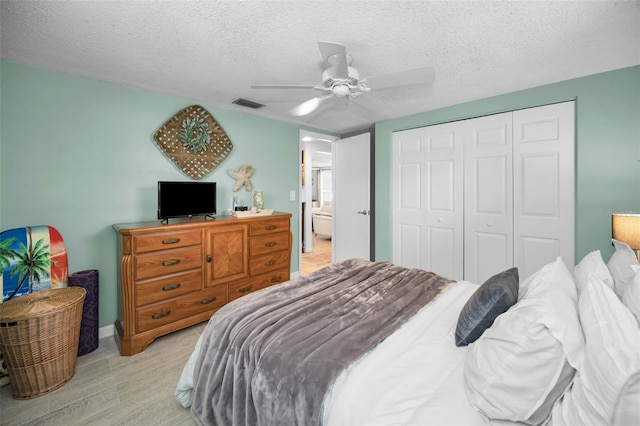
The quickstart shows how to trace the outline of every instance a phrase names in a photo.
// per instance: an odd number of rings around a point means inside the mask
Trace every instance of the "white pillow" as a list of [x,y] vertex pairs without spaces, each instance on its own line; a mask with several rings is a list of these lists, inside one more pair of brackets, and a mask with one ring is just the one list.
[[613,290],[614,288],[614,280],[607,266],[602,259],[601,253],[599,250],[595,250],[586,255],[574,269],[575,282],[579,293],[581,292],[586,282],[591,274],[595,274],[606,285]]
[[612,239],[612,242],[615,248],[615,251],[607,264],[607,266],[614,280],[615,288],[615,292],[619,298],[622,298],[626,287],[635,274],[631,266],[640,266],[638,259],[634,251],[625,243]]
[[469,402],[486,418],[516,421],[532,424],[541,424],[549,417],[553,405],[569,385],[577,366],[581,364],[584,350],[584,340],[577,313],[577,292],[572,276],[560,258],[535,273],[522,283],[520,300],[503,314],[497,317],[493,325],[484,332],[481,337],[469,346],[464,369],[464,383]]
[[626,288],[622,296],[622,302],[634,315],[640,327],[640,266],[632,266],[633,271],[634,270],[635,274],[627,284]]
[[570,388],[553,408],[553,426],[612,424],[616,425],[637,424],[640,419],[640,344],[640,333],[635,318],[610,289],[605,286],[597,277],[591,276],[587,282],[579,301],[579,313],[586,340],[585,359]]

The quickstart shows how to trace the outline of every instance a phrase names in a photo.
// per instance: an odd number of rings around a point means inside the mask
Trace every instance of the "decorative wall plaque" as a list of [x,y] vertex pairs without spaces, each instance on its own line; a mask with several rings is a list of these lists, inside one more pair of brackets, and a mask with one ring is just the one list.
[[186,175],[192,179],[199,180],[214,171],[216,167],[228,157],[233,148],[233,144],[222,127],[206,109],[198,105],[192,105],[183,109],[167,120],[154,134],[154,140],[163,153]]

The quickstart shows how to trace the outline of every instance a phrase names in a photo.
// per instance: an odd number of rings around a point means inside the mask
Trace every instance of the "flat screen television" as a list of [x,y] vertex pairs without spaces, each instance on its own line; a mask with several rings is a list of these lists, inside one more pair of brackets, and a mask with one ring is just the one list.
[[216,214],[216,202],[217,198],[215,182],[191,182],[169,181],[158,181],[158,202],[157,217],[161,220],[166,220],[170,218],[198,216],[212,216]]

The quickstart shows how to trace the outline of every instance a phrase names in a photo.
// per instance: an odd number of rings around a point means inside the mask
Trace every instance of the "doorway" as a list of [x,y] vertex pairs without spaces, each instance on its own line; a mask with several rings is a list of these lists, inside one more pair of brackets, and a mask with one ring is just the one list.
[[300,130],[300,156],[301,160],[300,171],[300,204],[299,208],[301,220],[300,225],[300,275],[303,276],[330,265],[332,261],[333,243],[332,209],[331,205],[333,197],[333,178],[332,174],[333,160],[333,144],[337,137],[304,130]]
[[[300,130],[300,155],[301,161],[300,194],[300,275],[318,265],[303,265],[308,254],[330,249],[330,255],[325,253],[322,257],[331,259],[331,263],[339,262],[350,258],[374,259],[373,249],[374,241],[374,212],[372,207],[374,203],[373,172],[373,148],[374,142],[370,131],[363,131],[341,138]],[[316,188],[314,201],[314,170],[323,172],[316,175],[315,183],[322,187]],[[327,230],[326,216],[331,224]],[[318,237],[331,240],[329,244]],[[314,216],[318,216],[317,224],[314,224]],[[322,164],[323,159],[331,162]]]

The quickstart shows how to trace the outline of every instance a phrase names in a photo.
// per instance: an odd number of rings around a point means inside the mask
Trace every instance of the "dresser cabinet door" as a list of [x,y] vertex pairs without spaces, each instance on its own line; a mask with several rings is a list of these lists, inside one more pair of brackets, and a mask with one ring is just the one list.
[[206,231],[206,251],[205,255],[207,272],[206,285],[209,286],[244,278],[248,276],[248,228],[246,224],[240,224],[236,225],[230,225]]

